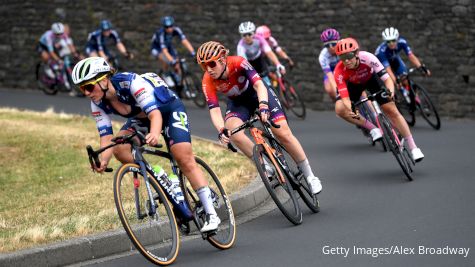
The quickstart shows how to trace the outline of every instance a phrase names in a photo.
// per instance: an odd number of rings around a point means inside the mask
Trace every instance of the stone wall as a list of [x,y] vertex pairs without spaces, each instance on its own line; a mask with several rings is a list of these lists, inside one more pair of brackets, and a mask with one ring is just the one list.
[[121,60],[128,70],[138,72],[157,71],[159,66],[150,54],[150,42],[153,32],[159,25],[161,16],[171,14],[196,48],[203,42],[212,39],[221,41],[234,52],[239,36],[237,28],[241,21],[251,20],[258,24],[269,24],[274,36],[299,65],[291,73],[305,95],[306,103],[314,109],[328,109],[333,107],[322,88],[322,72],[316,58],[321,48],[319,36],[323,28],[334,27],[344,35],[356,37],[363,49],[373,52],[381,40],[380,33],[387,26],[395,26],[410,43],[416,55],[420,57],[433,72],[433,78],[420,78],[422,84],[429,89],[442,114],[446,116],[475,118],[475,59],[474,55],[475,17],[475,3],[469,0],[371,0],[318,1],[314,0],[291,1],[277,0],[243,0],[239,1],[221,0],[193,0],[155,1],[138,0],[132,1],[71,1],[63,0],[23,1],[3,0],[0,9],[0,53],[2,57],[0,64],[0,88],[35,88],[34,68],[38,58],[35,48],[39,37],[54,21],[62,21],[71,25],[73,37],[77,46],[83,49],[88,33],[96,28],[100,19],[110,19],[129,49],[137,55],[133,61]]

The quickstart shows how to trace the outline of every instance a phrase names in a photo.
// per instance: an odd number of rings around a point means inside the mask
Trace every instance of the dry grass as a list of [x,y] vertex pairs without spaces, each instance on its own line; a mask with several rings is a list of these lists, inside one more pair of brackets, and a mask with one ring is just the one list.
[[[24,111],[13,109],[0,109],[0,163],[2,167],[0,174],[0,252],[7,252],[42,244],[49,243],[89,234],[115,229],[122,227],[118,218],[113,200],[112,181],[113,174],[100,175],[90,172],[85,146],[90,144],[97,148],[99,139],[94,121],[86,117],[63,114],[58,115],[51,111],[41,113]],[[228,194],[245,186],[253,177],[255,170],[251,162],[243,156],[229,152],[219,146],[198,140],[192,140],[195,153],[209,163],[220,179]],[[114,160],[110,163],[114,169],[120,164]],[[114,129],[116,133],[121,125],[114,122]],[[166,161],[159,164],[166,165]]]

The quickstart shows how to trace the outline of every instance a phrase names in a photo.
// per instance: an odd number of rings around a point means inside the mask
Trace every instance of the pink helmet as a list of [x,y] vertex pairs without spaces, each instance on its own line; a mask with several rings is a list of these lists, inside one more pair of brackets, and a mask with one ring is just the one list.
[[324,30],[321,35],[320,38],[322,42],[337,41],[340,39],[340,35],[338,31],[332,28],[327,28],[329,29]]
[[265,25],[263,25],[259,26],[256,30],[256,34],[266,39],[270,37],[271,35],[271,31],[269,27]]

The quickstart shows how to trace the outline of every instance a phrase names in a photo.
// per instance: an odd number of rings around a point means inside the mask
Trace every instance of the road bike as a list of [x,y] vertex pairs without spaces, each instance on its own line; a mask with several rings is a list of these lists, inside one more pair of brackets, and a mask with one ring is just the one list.
[[36,76],[37,85],[45,94],[50,95],[54,95],[61,91],[71,92],[78,96],[82,94],[77,86],[74,85],[71,74],[74,64],[73,58],[70,56],[65,56],[62,58],[63,62],[61,65],[57,62],[50,64],[41,61],[37,63],[35,72]]
[[289,78],[281,74],[275,67],[271,66],[269,69],[270,73],[271,83],[275,90],[281,103],[283,108],[289,110],[296,116],[301,119],[305,119],[306,113],[306,108],[302,97],[299,92],[294,85],[290,82]]
[[409,86],[408,88],[400,87],[399,90],[396,90],[395,97],[395,101],[398,109],[405,119],[410,126],[414,126],[416,121],[416,117],[415,115],[418,110],[421,115],[423,119],[424,118],[430,126],[437,130],[441,129],[441,124],[439,115],[437,110],[431,99],[427,90],[422,86],[411,79],[411,74],[418,69],[414,68],[410,68],[406,77],[401,77],[402,80],[407,79]]
[[201,86],[201,82],[195,74],[189,70],[189,68],[185,58],[180,58],[176,61],[179,65],[181,76],[173,70],[171,72],[167,73],[161,71],[160,74],[164,79],[168,86],[174,90],[178,94],[181,99],[188,99],[194,101],[195,105],[201,108],[205,107],[207,103],[203,92]]
[[[255,126],[256,122],[260,121],[258,112],[255,112],[253,117],[246,121],[241,125],[229,132],[231,136],[244,129],[248,129],[255,143],[253,150],[253,160],[260,176],[267,190],[277,206],[286,218],[295,225],[301,224],[303,219],[302,213],[294,190],[297,191],[304,202],[312,212],[317,213],[320,207],[318,199],[316,194],[312,194],[310,186],[303,174],[299,169],[297,164],[280,142],[275,137],[270,127],[281,128],[270,120],[265,123],[261,123],[262,129]],[[236,150],[232,145],[227,147],[236,152]]]
[[413,179],[412,175],[413,167],[415,163],[412,158],[405,144],[404,140],[401,136],[399,132],[392,124],[385,114],[382,111],[377,101],[375,99],[379,94],[382,98],[386,98],[390,97],[387,92],[387,88],[384,88],[370,95],[368,92],[368,96],[352,104],[353,112],[356,112],[356,107],[360,106],[366,102],[371,101],[371,105],[376,114],[375,118],[376,124],[380,129],[382,133],[384,145],[391,151],[406,176],[407,180],[412,181]]
[[[183,235],[188,235],[203,227],[205,220],[206,214],[198,196],[192,188],[187,178],[181,171],[171,153],[167,142],[166,151],[158,150],[162,145],[151,147],[144,147],[147,128],[140,127],[135,124],[131,124],[134,132],[127,135],[114,137],[110,145],[94,151],[91,146],[86,146],[91,166],[100,166],[98,155],[104,151],[117,145],[130,144],[134,162],[121,165],[114,174],[114,199],[119,217],[126,232],[135,247],[146,259],[155,264],[166,265],[173,263],[177,257],[180,245],[180,239],[179,230]],[[201,234],[202,238],[218,249],[227,249],[233,246],[236,236],[236,224],[230,200],[218,178],[212,170],[202,159],[195,157],[197,163],[208,181],[214,207],[222,221],[217,230]],[[181,202],[172,187],[172,183],[167,177],[159,176],[145,158],[145,154],[163,158],[169,161],[172,172],[179,177],[181,189],[185,200]],[[190,221],[194,222],[196,229],[192,229]],[[112,172],[112,168],[107,168],[105,172]]]

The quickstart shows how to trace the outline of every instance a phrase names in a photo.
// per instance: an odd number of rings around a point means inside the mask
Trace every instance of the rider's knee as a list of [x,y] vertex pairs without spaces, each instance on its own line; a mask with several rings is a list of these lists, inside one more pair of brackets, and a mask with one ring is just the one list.
[[347,111],[342,102],[340,101],[336,101],[335,106],[335,112],[338,117],[342,118],[346,116],[347,112]]

